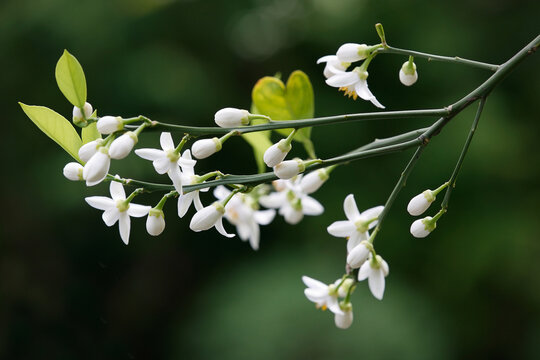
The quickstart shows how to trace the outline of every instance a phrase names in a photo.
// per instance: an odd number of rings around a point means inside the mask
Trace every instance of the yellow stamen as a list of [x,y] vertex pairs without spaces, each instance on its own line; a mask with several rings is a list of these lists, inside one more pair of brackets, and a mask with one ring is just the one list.
[[353,100],[356,100],[358,97],[357,93],[353,90],[352,90],[347,87],[341,87],[340,86],[339,91],[344,91],[344,96],[348,96],[350,99],[352,96]]

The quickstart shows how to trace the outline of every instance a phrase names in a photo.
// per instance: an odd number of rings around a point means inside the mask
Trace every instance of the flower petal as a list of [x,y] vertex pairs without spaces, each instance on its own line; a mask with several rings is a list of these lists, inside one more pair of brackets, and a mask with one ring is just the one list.
[[218,200],[222,200],[226,198],[226,197],[230,195],[231,191],[226,188],[225,186],[221,185],[219,185],[214,189],[213,194]]
[[153,165],[155,169],[158,174],[162,174],[166,173],[169,169],[171,165],[171,161],[166,157],[161,157],[153,161]]
[[215,227],[216,229],[220,234],[229,238],[235,237],[235,234],[231,234],[227,233],[223,225],[222,218],[221,216],[215,224]]
[[115,181],[111,181],[110,186],[110,193],[113,200],[125,200],[126,198],[125,189],[124,191],[123,185],[119,182]]
[[362,242],[360,241],[368,240],[368,235],[366,231],[366,233],[362,233],[357,230],[355,230],[351,235],[348,240],[347,245],[347,251],[350,252],[357,246]]
[[256,211],[253,216],[254,216],[255,222],[261,225],[266,225],[270,224],[273,220],[275,216],[276,212],[272,209],[268,209],[270,210],[264,210]]
[[308,196],[305,196],[301,198],[303,213],[307,215],[311,215],[316,216],[321,214],[324,212],[324,208],[318,201],[313,198]]
[[181,218],[186,214],[190,206],[193,201],[194,195],[198,193],[196,192],[186,194],[182,194],[179,196],[177,208],[178,208],[178,216]]
[[385,279],[382,268],[377,269],[372,269],[368,279],[369,288],[376,299],[382,300],[385,288]]
[[335,55],[327,55],[322,57],[317,60],[317,64],[323,63],[324,62],[333,61],[337,59],[337,56]]
[[126,211],[119,213],[119,229],[121,238],[126,245],[127,245],[129,241],[130,229],[130,218]]
[[369,259],[363,263],[359,270],[358,275],[358,281],[362,281],[369,277],[371,273],[372,269],[370,265],[370,259]]
[[259,203],[265,207],[270,208],[278,208],[280,207],[287,201],[285,192],[273,192],[268,195],[264,196],[263,196],[259,199]]
[[116,206],[114,200],[110,198],[102,196],[93,196],[91,197],[86,197],[85,200],[89,205],[97,209],[102,210],[108,210],[109,208],[113,208]]
[[356,233],[356,226],[351,221],[345,220],[343,221],[337,221],[333,223],[329,226],[327,228],[328,233],[336,237],[350,237],[355,231]]
[[[381,214],[384,209],[384,206],[380,205],[382,206],[377,206],[366,210],[361,213],[361,217],[365,219],[365,220],[369,220],[377,217]],[[377,225],[378,221],[374,221],[369,224],[369,230]]]
[[309,277],[307,276],[302,276],[302,280],[306,286],[310,288],[323,290],[327,291],[328,290],[328,286],[320,281]]
[[195,195],[194,197],[194,201],[195,209],[198,211],[202,209],[204,207],[200,199],[199,192],[200,191],[194,191]]
[[238,234],[241,240],[245,241],[246,239],[247,241],[251,234],[251,229],[249,225],[248,224],[244,222],[240,222],[237,226]]
[[331,296],[329,296],[327,300],[327,306],[330,311],[335,314],[344,315],[344,314],[339,305],[337,297]]
[[160,158],[166,158],[166,154],[161,150],[149,148],[144,148],[140,149],[136,149],[135,152],[138,156],[142,158],[147,160],[154,161]]
[[252,221],[251,226],[251,236],[249,237],[249,241],[251,246],[253,250],[258,250],[259,246],[260,238],[260,229],[258,224]]
[[169,177],[172,181],[176,191],[180,194],[182,194],[182,174],[178,165],[171,163],[170,162],[170,167],[167,173]]
[[110,227],[110,226],[114,225],[119,218],[120,214],[119,210],[115,207],[113,207],[104,211],[102,215],[102,218],[106,225]]
[[353,194],[350,194],[345,198],[344,203],[344,211],[349,221],[355,222],[360,216]]
[[171,133],[167,132],[162,132],[160,136],[160,144],[163,150],[172,150],[175,148],[174,143],[172,138]]
[[142,205],[138,204],[130,203],[127,212],[129,216],[136,217],[141,217],[146,216],[149,212],[151,208],[150,206]]
[[357,73],[353,71],[354,72],[345,72],[336,74],[327,79],[326,82],[329,85],[333,87],[343,87],[352,85],[356,83],[360,80],[358,75]]

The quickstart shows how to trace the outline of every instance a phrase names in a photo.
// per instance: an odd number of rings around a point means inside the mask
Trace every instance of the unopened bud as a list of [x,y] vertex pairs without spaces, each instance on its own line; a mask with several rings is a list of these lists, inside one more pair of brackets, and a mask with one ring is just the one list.
[[220,140],[216,137],[210,139],[204,139],[194,142],[192,146],[191,151],[194,157],[198,159],[204,159],[221,150],[222,146]]
[[97,128],[99,133],[104,134],[110,134],[117,131],[122,130],[124,127],[124,123],[122,118],[118,116],[117,117],[113,116],[104,116],[99,119],[97,123]]
[[109,154],[112,159],[122,159],[126,157],[131,151],[136,143],[137,143],[138,139],[136,134],[130,131],[128,131],[113,141],[109,149]]
[[365,44],[348,43],[341,45],[336,54],[339,60],[343,62],[347,62],[351,63],[365,59],[369,56],[370,52],[370,47]]
[[83,166],[80,164],[76,162],[71,162],[67,164],[66,164],[63,170],[63,173],[66,178],[72,181],[79,181],[83,180]]
[[276,176],[281,179],[288,179],[292,178],[305,170],[305,166],[302,160],[298,159],[294,159],[292,160],[284,161],[276,165],[273,170]]
[[249,117],[250,113],[246,110],[239,109],[235,108],[224,108],[215,113],[215,121],[217,125],[223,128],[236,127],[249,124]]

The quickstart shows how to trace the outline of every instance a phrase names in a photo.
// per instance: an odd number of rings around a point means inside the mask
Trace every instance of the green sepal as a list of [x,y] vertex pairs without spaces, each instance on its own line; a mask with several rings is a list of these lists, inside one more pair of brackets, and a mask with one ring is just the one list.
[[46,107],[40,106],[33,106],[24,104],[20,102],[19,103],[26,115],[34,122],[38,128],[59,145],[78,162],[82,163],[78,155],[78,150],[82,145],[82,141],[77,132],[70,121],[69,121],[61,115]]
[[77,59],[66,50],[64,52],[58,61],[56,66],[55,73],[56,80],[59,88],[69,102],[74,105],[82,109],[86,103],[87,95],[86,79],[81,65],[80,64]]

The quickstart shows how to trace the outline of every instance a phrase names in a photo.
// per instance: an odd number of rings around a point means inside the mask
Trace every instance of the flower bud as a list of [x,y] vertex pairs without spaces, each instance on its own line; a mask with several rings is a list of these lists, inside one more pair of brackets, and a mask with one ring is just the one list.
[[335,313],[334,318],[336,327],[340,328],[341,329],[348,329],[352,324],[353,320],[353,316],[352,305],[350,302],[346,303],[342,302],[341,304],[340,302],[340,309],[342,310],[342,314],[338,313]]
[[289,141],[282,139],[278,143],[274,144],[267,149],[264,154],[263,159],[268,167],[273,167],[277,165],[283,161],[292,147]]
[[148,233],[153,236],[157,236],[161,234],[165,227],[165,222],[164,215],[163,211],[159,209],[154,208],[149,211],[146,223],[146,228]]
[[216,224],[219,219],[224,215],[225,211],[223,205],[218,202],[214,202],[214,203],[198,211],[192,218],[190,224],[190,229],[196,232],[198,232],[209,229]]
[[366,246],[367,242],[363,241],[351,250],[347,257],[347,263],[352,269],[360,268],[367,259],[371,250]]
[[104,134],[110,134],[116,131],[122,130],[124,127],[123,119],[120,117],[108,116],[104,116],[99,119],[97,123],[97,129],[99,133]]
[[98,139],[93,141],[92,141],[82,145],[78,152],[79,157],[82,161],[86,163],[98,150],[101,145],[102,141],[102,139]]
[[313,171],[306,175],[301,179],[300,186],[302,191],[306,194],[310,194],[316,191],[327,181],[329,177],[328,172],[324,169],[317,169],[319,170]]
[[250,113],[246,110],[239,109],[233,108],[224,108],[215,113],[215,121],[217,125],[223,128],[236,127],[249,124],[249,117]]
[[341,45],[336,54],[338,58],[341,62],[347,62],[351,63],[365,59],[370,55],[370,49],[367,45],[363,44],[349,43]]
[[292,160],[284,161],[276,165],[273,169],[276,176],[281,179],[289,179],[297,175],[305,170],[305,166],[302,160],[298,159],[294,159]]
[[66,178],[72,181],[79,181],[83,180],[83,166],[80,164],[76,162],[71,162],[67,164],[66,164],[63,170],[63,173]]
[[418,216],[422,214],[429,208],[431,204],[436,198],[436,197],[431,190],[427,190],[417,195],[411,199],[407,207],[407,210],[411,216]]
[[401,83],[406,86],[410,86],[414,84],[417,80],[418,76],[415,63],[407,61],[402,66],[399,73],[399,78]]
[[221,150],[222,146],[221,141],[215,137],[211,139],[205,139],[199,140],[193,143],[191,150],[194,157],[198,159],[204,159]]
[[[74,105],[73,112],[73,117],[72,119],[74,124],[84,126],[88,125],[87,124],[86,119],[92,116],[93,110],[92,105],[87,102],[86,102],[83,107],[83,111],[78,107]],[[84,115],[83,117],[83,112],[84,110]]]
[[106,176],[109,170],[110,164],[110,159],[107,148],[101,146],[99,149],[90,159],[85,165],[83,169],[83,177],[86,181],[86,186],[92,186],[97,184],[101,182]]
[[[349,278],[346,278],[338,289],[338,296],[344,298],[350,290],[351,292],[355,289],[349,289],[354,285],[355,281],[353,279]],[[341,283],[341,279],[340,278],[338,283],[337,281],[338,285],[340,281]]]
[[413,222],[410,228],[410,231],[413,236],[417,238],[423,238],[429,235],[429,233],[433,231],[436,227],[436,222],[432,221],[432,217],[429,216],[422,219],[419,219]]
[[119,137],[112,142],[109,149],[109,154],[112,159],[122,159],[126,157],[131,151],[136,143],[137,143],[138,139],[136,134],[130,131],[129,131]]

